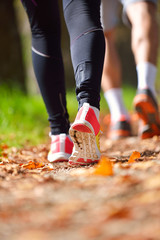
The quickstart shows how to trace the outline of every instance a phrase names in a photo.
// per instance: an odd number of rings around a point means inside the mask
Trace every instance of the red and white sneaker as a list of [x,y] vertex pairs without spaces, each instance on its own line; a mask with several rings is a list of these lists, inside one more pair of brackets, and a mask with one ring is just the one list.
[[70,136],[65,134],[66,133],[61,133],[63,134],[55,135],[51,135],[51,148],[48,154],[48,161],[51,162],[55,162],[68,161],[69,158],[72,152],[73,147],[73,143],[70,138]]
[[71,126],[69,132],[71,138],[74,144],[74,146],[72,154],[69,159],[69,163],[73,165],[85,165],[93,163],[98,162],[100,158],[100,148],[99,143],[100,129],[100,125],[98,120],[99,116],[99,110],[96,108],[89,105],[89,103],[84,103],[82,107],[79,110],[77,114],[76,118],[74,122]]

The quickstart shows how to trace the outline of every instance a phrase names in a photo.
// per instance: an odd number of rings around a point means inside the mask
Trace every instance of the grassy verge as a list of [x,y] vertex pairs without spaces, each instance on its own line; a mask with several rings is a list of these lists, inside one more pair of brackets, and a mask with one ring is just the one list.
[[[5,143],[11,146],[21,147],[27,144],[33,145],[38,143],[45,142],[48,136],[49,128],[49,124],[47,120],[48,117],[41,96],[28,96],[23,94],[20,90],[16,89],[9,90],[9,89],[1,86],[0,89],[0,143]],[[72,122],[76,115],[78,106],[74,90],[69,90],[67,93],[67,106],[70,116],[70,121]],[[130,110],[132,105],[132,100],[135,94],[135,90],[125,86],[124,91],[124,100],[127,108]],[[101,112],[108,113],[108,108],[102,93],[101,96]]]
[[47,116],[44,105],[40,96],[28,96],[24,95],[21,91],[17,89],[11,90],[1,87],[0,90],[0,142],[6,143],[12,146],[21,146],[27,143],[36,144],[41,141],[44,137],[46,133],[46,127],[48,127]]

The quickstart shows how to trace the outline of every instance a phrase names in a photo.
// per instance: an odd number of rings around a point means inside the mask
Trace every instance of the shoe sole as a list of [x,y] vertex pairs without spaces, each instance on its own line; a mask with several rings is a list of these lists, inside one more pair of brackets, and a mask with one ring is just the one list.
[[160,135],[160,130],[153,131],[151,128],[150,130],[149,130],[145,132],[143,132],[140,134],[141,138],[141,139],[145,139],[152,138],[152,137]]
[[[74,144],[74,155],[71,155],[70,159],[69,157],[69,164],[74,165],[86,165],[94,163],[97,163],[99,160],[100,156],[98,156],[96,151],[98,148],[96,150],[95,136],[90,129],[86,126],[82,124],[78,124],[73,126],[73,128],[71,127],[69,131],[70,136]],[[79,154],[82,156],[77,159],[76,153],[77,151],[77,155]]]
[[49,162],[53,163],[54,161],[54,163],[57,162],[65,162],[63,161],[68,162],[68,160],[70,156],[70,154],[66,154],[62,152],[54,154],[49,153],[48,156],[48,158],[47,158]]
[[143,139],[150,138],[156,135],[160,135],[160,128],[158,127],[159,123],[160,125],[159,118],[157,111],[157,108],[152,104],[151,100],[146,101],[146,96],[143,94],[142,94],[138,96],[137,97],[134,102],[134,106],[139,118],[142,120],[144,125],[150,125],[151,127],[149,132],[142,132],[141,134],[141,138]]
[[89,133],[93,133],[89,127],[82,123],[76,123],[78,124],[74,124],[72,127],[72,129],[77,131],[81,132],[85,133],[83,132]]

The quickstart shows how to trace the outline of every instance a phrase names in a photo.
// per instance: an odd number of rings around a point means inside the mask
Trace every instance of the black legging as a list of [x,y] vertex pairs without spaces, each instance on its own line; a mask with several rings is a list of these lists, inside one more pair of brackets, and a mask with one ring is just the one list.
[[[69,126],[68,113],[66,107],[66,97],[64,76],[64,72],[60,42],[60,20],[59,15],[58,0],[22,0],[23,4],[28,16],[31,28],[32,36],[32,53],[33,65],[38,84],[48,112],[51,129],[52,134],[68,133]],[[99,12],[100,4],[100,0],[63,0],[65,18],[71,41],[71,49],[72,61],[75,73],[77,98],[79,103],[79,107],[82,106],[83,102],[88,102],[93,106],[99,108],[100,94],[100,86],[104,54],[104,40],[103,33],[101,28]]]
[[74,70],[76,83],[76,93],[78,102],[80,108],[84,102],[88,102],[91,105],[99,108],[100,96],[101,78],[103,66],[105,46],[104,37],[100,21],[100,0],[63,0],[64,15],[65,19],[68,29],[70,37],[70,42],[72,62]]

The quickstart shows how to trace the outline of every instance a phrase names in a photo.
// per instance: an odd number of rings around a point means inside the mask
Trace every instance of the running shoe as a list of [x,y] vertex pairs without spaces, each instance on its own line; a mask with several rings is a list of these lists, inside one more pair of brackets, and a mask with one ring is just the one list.
[[73,147],[73,143],[70,138],[70,136],[65,134],[66,133],[61,133],[63,134],[55,135],[51,135],[51,148],[48,154],[48,161],[51,162],[55,162],[68,161],[69,158],[72,152]]
[[139,134],[142,139],[151,138],[156,135],[160,135],[160,120],[159,116],[158,105],[152,93],[149,89],[141,89],[143,90],[138,90],[133,103],[136,111],[140,120]]
[[82,107],[79,110],[77,114],[76,118],[74,122],[71,126],[69,132],[71,138],[74,144],[73,150],[72,154],[69,159],[69,163],[73,165],[85,165],[93,163],[98,162],[100,158],[100,147],[99,143],[100,131],[100,125],[98,120],[99,114],[99,110],[96,108],[91,106],[87,103],[84,103]]
[[132,135],[131,132],[131,127],[129,122],[123,115],[120,120],[112,123],[111,121],[111,123],[108,134],[107,133],[108,138],[112,139],[113,140],[117,140],[122,138],[129,137]]

